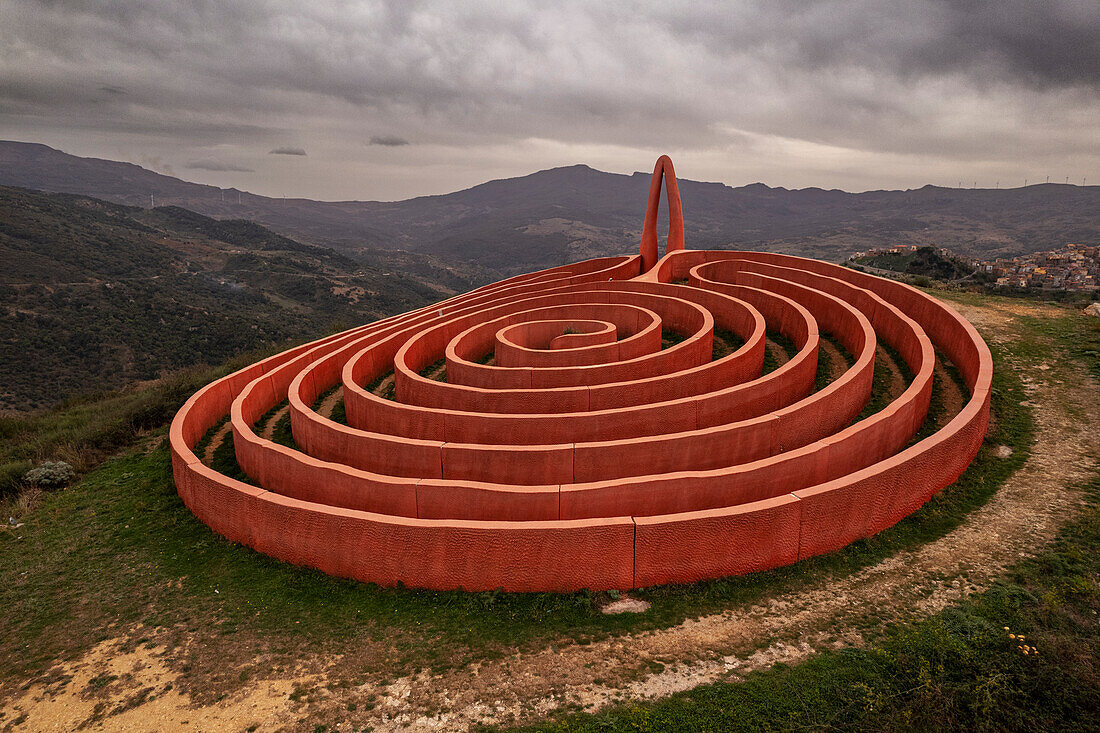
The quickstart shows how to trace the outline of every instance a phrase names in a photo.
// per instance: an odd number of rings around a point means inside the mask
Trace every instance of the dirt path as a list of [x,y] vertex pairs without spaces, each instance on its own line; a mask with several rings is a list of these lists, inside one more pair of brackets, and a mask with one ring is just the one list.
[[336,405],[343,399],[343,386],[341,385],[325,398],[317,407],[316,412],[323,417],[330,418]]
[[964,395],[960,387],[947,372],[941,360],[936,358],[933,380],[939,383],[941,397],[943,401],[943,409],[934,423],[937,429],[942,427],[963,408],[964,400]]
[[263,426],[259,433],[260,437],[269,441],[273,439],[275,429],[280,420],[290,411],[289,403],[276,411],[267,421]]
[[[906,388],[906,384],[899,367],[891,355],[879,344],[876,348],[876,366],[879,364],[885,364],[890,373],[889,383],[887,391],[888,396],[891,401],[900,396]],[[935,366],[939,367],[938,359]]]
[[372,392],[375,395],[389,399],[393,397],[395,386],[395,377],[392,372],[386,376]]
[[790,357],[785,348],[770,338],[766,340],[766,346],[773,356],[776,363],[776,368],[780,367],[789,361]]
[[[203,463],[208,466],[212,464],[214,453],[225,440],[231,429],[231,424],[227,422],[213,436],[200,457]],[[289,403],[275,412],[263,425],[258,434],[262,438],[266,440],[273,440],[274,432],[277,425],[289,411]],[[330,417],[336,404],[343,398],[343,388],[341,387],[327,396],[318,407],[317,412],[324,417]]]
[[216,451],[224,441],[232,428],[231,423],[227,421],[213,436],[207,445],[205,450],[201,458],[202,462],[208,466],[212,464],[214,455]]
[[[178,668],[171,653],[149,648],[144,659],[132,659],[119,649],[126,639],[108,641],[79,661],[62,665],[59,674],[84,682],[55,690],[37,681],[1,708],[0,727],[25,714],[27,730],[68,730],[88,720],[103,703],[94,730],[185,730],[255,726],[262,731],[290,725],[307,731],[317,722],[338,730],[371,726],[377,731],[463,730],[478,722],[510,723],[534,720],[567,704],[593,710],[620,700],[654,698],[717,680],[731,680],[778,662],[795,663],[823,648],[862,644],[866,630],[879,630],[887,622],[936,612],[988,583],[1012,563],[1049,541],[1080,500],[1073,487],[1089,474],[1100,455],[1100,406],[1094,397],[1099,387],[1083,369],[1065,359],[1055,365],[1012,363],[1021,371],[1037,423],[1031,458],[986,505],[972,513],[960,527],[943,537],[847,576],[808,584],[759,603],[681,623],[675,627],[581,645],[571,642],[470,666],[434,677],[426,672],[393,680],[359,664],[353,672],[341,658],[303,659],[299,668],[252,683],[218,703],[197,707],[172,684]],[[1012,313],[1003,308],[958,308],[995,340],[1012,339]],[[106,669],[116,675],[98,694],[87,693],[92,680]],[[295,686],[315,689],[306,702],[293,699]],[[124,704],[147,689],[132,709]]]
[[434,369],[426,375],[429,380],[446,382],[446,364],[444,363]]
[[829,367],[829,371],[826,382],[830,384],[840,378],[848,369],[848,365],[844,356],[836,345],[832,342],[824,338],[819,341],[819,349],[828,355]]

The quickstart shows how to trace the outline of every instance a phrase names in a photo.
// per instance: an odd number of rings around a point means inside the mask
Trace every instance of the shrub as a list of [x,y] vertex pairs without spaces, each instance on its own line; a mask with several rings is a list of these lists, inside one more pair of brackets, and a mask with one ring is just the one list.
[[62,461],[47,461],[24,474],[24,481],[41,488],[60,488],[69,484],[75,477],[75,471],[69,463]]

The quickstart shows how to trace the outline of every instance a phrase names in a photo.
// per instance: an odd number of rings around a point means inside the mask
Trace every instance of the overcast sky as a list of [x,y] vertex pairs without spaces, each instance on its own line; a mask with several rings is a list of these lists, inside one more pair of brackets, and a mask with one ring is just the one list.
[[485,181],[578,162],[613,172],[649,171],[659,153],[671,154],[681,178],[859,190],[943,185],[1016,186],[1041,180],[1100,183],[1100,0],[1038,0],[859,2],[784,0],[735,3],[396,2],[0,0],[0,138],[46,143],[75,154],[131,161],[181,178],[267,194],[329,199],[391,199],[456,190]]

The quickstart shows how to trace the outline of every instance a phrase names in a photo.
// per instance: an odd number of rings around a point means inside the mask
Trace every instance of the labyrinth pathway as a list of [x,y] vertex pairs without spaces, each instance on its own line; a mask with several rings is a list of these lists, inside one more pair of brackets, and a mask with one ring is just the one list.
[[[907,285],[813,260],[766,253],[685,250],[679,193],[670,160],[662,155],[654,170],[639,255],[595,259],[504,280],[442,302],[291,349],[212,383],[194,395],[174,419],[170,438],[176,487],[187,506],[217,533],[279,559],[362,581],[438,589],[553,591],[632,588],[741,574],[794,563],[883,530],[916,510],[960,475],[981,446],[989,415],[992,357],[974,328],[953,309]],[[935,432],[925,430],[938,354],[956,368],[967,390],[960,409]],[[237,461],[248,483],[218,473],[196,455],[194,446],[227,418]],[[903,392],[878,410],[868,410],[880,345],[910,374]],[[671,222],[665,255],[659,258],[655,220],[664,182]],[[262,424],[269,412],[289,410],[292,440],[278,441]],[[850,357],[821,384],[819,354]],[[786,361],[775,359],[767,342],[789,344]],[[336,388],[341,388],[343,411],[332,411]]]

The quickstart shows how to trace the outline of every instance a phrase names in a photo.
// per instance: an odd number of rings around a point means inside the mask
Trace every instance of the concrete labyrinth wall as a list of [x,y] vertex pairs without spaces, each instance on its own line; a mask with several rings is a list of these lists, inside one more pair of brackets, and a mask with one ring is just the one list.
[[[685,250],[671,163],[663,156],[655,170],[640,255],[596,259],[508,279],[427,307],[291,349],[208,385],[188,400],[172,424],[170,439],[176,486],[187,507],[216,532],[271,556],[340,576],[387,585],[520,591],[628,588],[741,574],[780,566],[838,548],[895,524],[957,478],[974,458],[987,427],[992,369],[990,353],[975,329],[951,308],[909,286],[818,261],[766,253]],[[955,365],[970,391],[961,410],[929,436],[914,440],[928,413],[937,350]],[[887,344],[908,367],[913,379],[885,408],[856,420],[871,398],[877,345]],[[250,484],[219,474],[195,456],[194,445],[228,415],[238,462]],[[850,365],[820,389],[814,386],[826,333],[853,358]],[[294,449],[260,436],[259,418],[288,401]],[[657,260],[655,223],[662,178],[670,182],[670,251]],[[314,405],[335,386],[342,386],[346,425],[320,414]],[[778,335],[794,346],[785,363],[764,373],[766,337]],[[729,354],[715,350],[715,340],[740,344]]]

